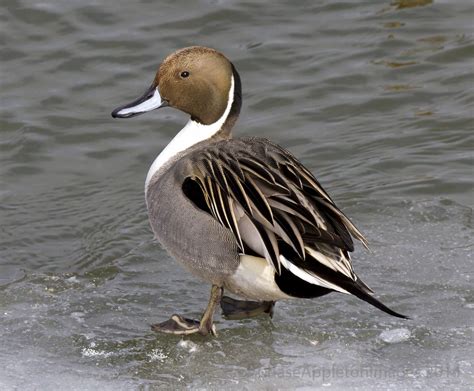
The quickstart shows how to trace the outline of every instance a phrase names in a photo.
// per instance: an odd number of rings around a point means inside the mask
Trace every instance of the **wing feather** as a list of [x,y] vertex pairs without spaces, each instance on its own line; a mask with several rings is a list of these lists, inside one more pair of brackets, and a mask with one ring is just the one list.
[[[192,168],[190,177],[198,183],[210,212],[218,222],[231,231],[241,252],[251,249],[268,260],[277,274],[281,272],[282,260],[287,258],[281,252],[290,250],[300,261],[291,261],[293,271],[295,264],[306,273],[314,274],[316,269],[307,262],[317,262],[353,280],[357,280],[348,253],[354,249],[352,238],[358,239],[367,247],[367,242],[361,233],[346,216],[342,213],[312,174],[287,151],[263,139],[246,139],[242,140],[228,140],[214,143],[202,150],[191,153],[189,157]],[[290,267],[290,261],[282,262],[285,268]],[[309,261],[305,261],[307,254],[311,255]]]

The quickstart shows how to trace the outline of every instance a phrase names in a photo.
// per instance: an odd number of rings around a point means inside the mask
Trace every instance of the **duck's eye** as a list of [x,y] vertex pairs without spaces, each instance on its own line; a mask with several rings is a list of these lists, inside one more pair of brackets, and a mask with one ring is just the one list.
[[189,77],[190,73],[188,71],[185,71],[181,72],[180,76],[183,78],[185,78]]

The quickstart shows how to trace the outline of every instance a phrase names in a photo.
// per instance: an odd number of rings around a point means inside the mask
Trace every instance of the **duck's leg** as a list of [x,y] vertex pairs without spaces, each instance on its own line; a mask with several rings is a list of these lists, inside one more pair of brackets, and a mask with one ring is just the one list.
[[227,296],[223,296],[220,303],[224,316],[229,319],[240,319],[252,317],[257,316],[263,313],[267,314],[271,317],[273,317],[273,311],[275,303],[274,301],[261,301],[263,302],[237,300]]
[[211,293],[208,305],[200,321],[182,317],[182,316],[176,314],[172,315],[170,319],[161,323],[155,324],[151,326],[151,329],[156,332],[161,332],[179,335],[187,335],[197,333],[202,335],[206,335],[210,333],[215,336],[217,335],[213,321],[213,315],[217,306],[221,300],[223,289],[217,285],[213,285],[211,289]]
[[199,334],[206,335],[210,333],[215,336],[217,335],[215,327],[213,323],[213,316],[217,306],[218,306],[222,297],[223,292],[223,288],[216,285],[213,285],[211,289],[211,293],[208,305],[201,319],[199,327]]

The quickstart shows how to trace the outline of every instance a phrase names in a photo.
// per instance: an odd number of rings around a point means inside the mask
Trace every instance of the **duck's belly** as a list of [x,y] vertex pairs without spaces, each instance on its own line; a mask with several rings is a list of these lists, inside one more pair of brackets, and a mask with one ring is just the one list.
[[263,301],[272,301],[291,298],[292,297],[281,291],[275,281],[274,274],[274,270],[264,258],[247,255],[240,255],[240,263],[235,272],[224,281],[224,288],[235,294],[250,300]]

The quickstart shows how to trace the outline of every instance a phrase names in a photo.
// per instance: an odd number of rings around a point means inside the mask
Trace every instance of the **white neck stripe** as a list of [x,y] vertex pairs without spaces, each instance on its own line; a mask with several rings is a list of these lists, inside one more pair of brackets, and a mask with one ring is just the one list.
[[146,178],[145,187],[145,195],[147,192],[148,187],[153,176],[175,156],[179,153],[198,143],[210,138],[220,130],[225,122],[230,112],[234,99],[234,78],[232,74],[231,79],[231,84],[226,108],[223,114],[216,122],[209,125],[204,125],[196,122],[190,119],[185,126],[171,141],[163,150],[154,161],[149,170]]

